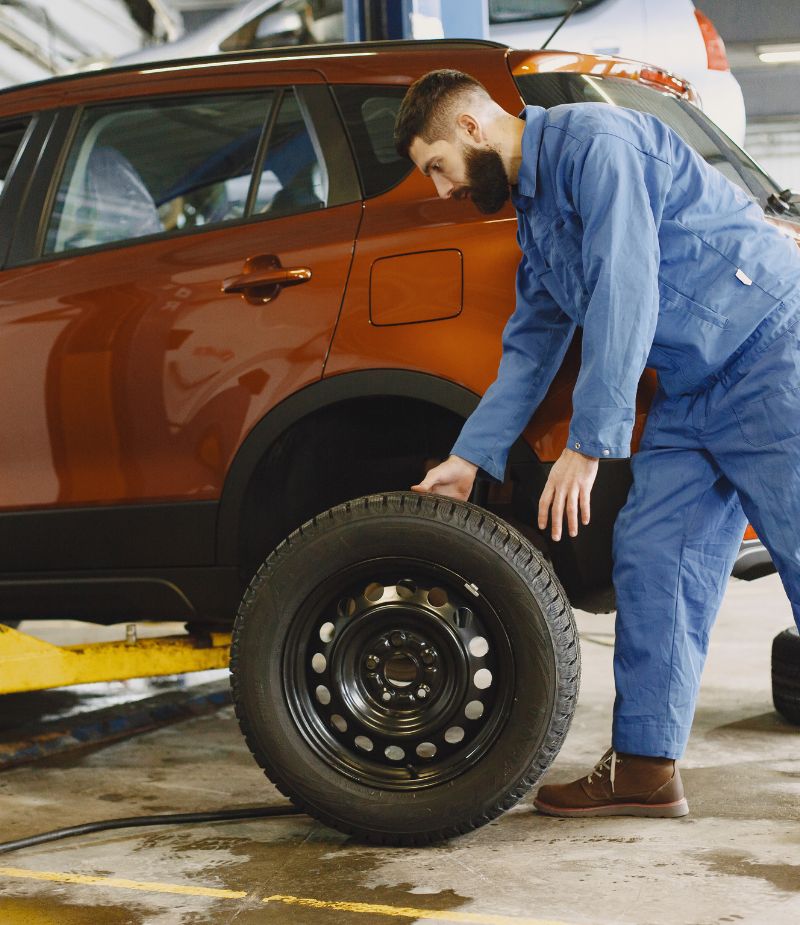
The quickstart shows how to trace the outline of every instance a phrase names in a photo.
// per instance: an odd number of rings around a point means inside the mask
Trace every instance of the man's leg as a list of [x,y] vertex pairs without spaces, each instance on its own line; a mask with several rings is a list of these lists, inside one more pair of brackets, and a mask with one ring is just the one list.
[[627,503],[616,522],[614,544],[614,581],[617,597],[616,636],[614,666],[616,689],[612,743],[616,752],[673,759],[681,758],[689,735],[709,637],[747,523],[735,491],[708,453],[699,449],[652,449],[641,451],[633,459],[634,483]]
[[780,576],[792,607],[794,619],[800,629],[800,334],[789,332],[764,352],[744,376],[723,390],[724,386],[715,387],[715,401],[709,402],[708,444],[726,475],[738,491],[745,513],[769,551]]
[[614,713],[613,746],[589,775],[569,784],[540,787],[535,806],[546,814],[575,817],[605,815],[680,816],[689,811],[674,758],[681,757],[690,729],[711,626],[714,622],[746,524],[736,493],[715,462],[697,443],[697,407],[706,396],[669,402],[662,398],[660,409],[651,418],[640,451],[632,458],[633,486],[615,527],[615,585],[617,596],[615,671],[617,694]]

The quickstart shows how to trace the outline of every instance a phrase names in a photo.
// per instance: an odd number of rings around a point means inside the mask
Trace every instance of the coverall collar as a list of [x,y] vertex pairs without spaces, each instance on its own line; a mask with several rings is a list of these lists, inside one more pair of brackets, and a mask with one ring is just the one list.
[[546,111],[543,107],[530,105],[525,107],[519,115],[526,123],[521,140],[522,156],[516,185],[511,187],[512,201],[517,208],[521,207],[520,197],[534,198],[536,190],[536,176],[539,153],[546,116]]

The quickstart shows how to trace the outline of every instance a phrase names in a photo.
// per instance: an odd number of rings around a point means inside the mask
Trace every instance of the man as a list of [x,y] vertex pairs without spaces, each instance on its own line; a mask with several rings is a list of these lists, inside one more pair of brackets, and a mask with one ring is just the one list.
[[560,540],[564,518],[571,537],[590,519],[590,494],[600,459],[629,456],[637,385],[645,365],[657,370],[659,383],[638,453],[632,458],[633,486],[614,533],[614,581],[618,606],[614,663],[616,692],[611,748],[587,776],[567,785],[541,787],[535,804],[541,812],[563,816],[612,815],[680,816],[689,811],[676,763],[688,740],[708,638],[748,518],[772,554],[800,626],[800,254],[792,242],[765,221],[760,209],[656,117],[601,103],[526,108],[519,119],[503,110],[470,75],[443,69],[426,74],[409,89],[397,118],[394,141],[434,183],[440,197],[470,198],[486,215],[500,210],[510,194],[517,211],[521,259],[517,276],[517,305],[503,332],[503,354],[497,378],[465,425],[449,457],[413,488],[467,499],[478,468],[502,481],[507,454],[548,388],[577,326],[583,327],[582,364],[573,395],[573,413],[567,446],[552,468],[539,503],[538,526]]

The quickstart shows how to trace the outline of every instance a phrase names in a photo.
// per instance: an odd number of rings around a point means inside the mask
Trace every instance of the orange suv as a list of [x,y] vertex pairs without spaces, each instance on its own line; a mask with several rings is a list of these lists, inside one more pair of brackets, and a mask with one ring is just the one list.
[[[439,201],[431,184],[392,147],[393,120],[407,85],[426,71],[445,64],[472,73],[511,113],[531,104],[601,101],[649,111],[664,119],[715,166],[762,204],[772,220],[800,241],[797,205],[700,112],[688,85],[663,71],[619,59],[553,52],[522,52],[489,42],[443,41],[293,48],[124,67],[13,88],[0,93],[0,380],[5,398],[0,415],[0,549],[0,619],[76,617],[98,621],[181,619],[193,626],[230,625],[246,585],[267,553],[300,523],[337,503],[370,492],[406,488],[445,455],[497,369],[502,325],[513,308],[517,252],[513,209],[486,219],[469,202]],[[541,407],[514,448],[504,485],[477,484],[475,500],[515,524],[548,556],[573,602],[590,609],[610,608],[610,529],[630,485],[628,461],[601,462],[590,528],[555,545],[532,527],[538,494],[566,439],[580,349],[575,343]],[[751,572],[769,567],[757,539],[744,546]],[[638,435],[655,382],[650,372],[641,383]]]

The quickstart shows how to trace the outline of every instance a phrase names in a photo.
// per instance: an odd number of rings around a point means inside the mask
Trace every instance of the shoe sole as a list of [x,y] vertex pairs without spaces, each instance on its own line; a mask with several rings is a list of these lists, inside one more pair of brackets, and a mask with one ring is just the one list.
[[533,804],[539,812],[546,815],[561,817],[632,816],[654,818],[675,818],[687,815],[689,811],[688,803],[685,798],[675,802],[663,804],[620,803],[608,804],[593,807],[569,809],[550,805],[535,799]]

